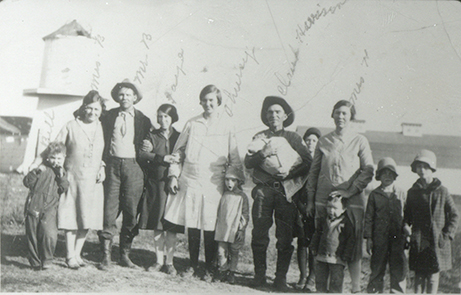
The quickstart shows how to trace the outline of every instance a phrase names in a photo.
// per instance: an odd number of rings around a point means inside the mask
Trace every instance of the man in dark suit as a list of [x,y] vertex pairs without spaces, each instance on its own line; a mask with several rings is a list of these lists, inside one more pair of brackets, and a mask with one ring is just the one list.
[[143,97],[136,86],[125,79],[124,81],[115,85],[111,92],[111,96],[120,106],[110,110],[101,120],[104,133],[105,147],[103,157],[106,167],[106,179],[104,183],[104,229],[98,233],[102,245],[104,256],[99,269],[105,270],[110,266],[111,258],[111,250],[113,237],[117,234],[116,220],[119,214],[123,214],[122,226],[120,236],[120,265],[132,268],[138,268],[130,259],[129,255],[133,239],[138,234],[138,230],[136,217],[137,209],[144,188],[144,176],[141,168],[137,161],[140,147],[144,138],[151,127],[151,120],[140,111],[134,108],[134,104],[138,103]]

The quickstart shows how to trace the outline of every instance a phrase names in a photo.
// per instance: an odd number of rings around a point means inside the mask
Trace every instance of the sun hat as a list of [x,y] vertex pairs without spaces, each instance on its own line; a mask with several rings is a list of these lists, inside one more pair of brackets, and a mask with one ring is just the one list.
[[283,126],[286,127],[290,126],[294,121],[294,114],[293,110],[290,106],[286,101],[286,100],[280,97],[274,96],[269,96],[264,99],[264,100],[261,112],[261,119],[263,123],[267,126],[269,126],[269,123],[266,117],[266,114],[269,107],[275,104],[277,104],[281,106],[284,110],[287,116],[287,119],[283,122]]
[[376,174],[376,180],[380,180],[381,173],[384,169],[388,169],[392,171],[395,175],[396,177],[398,176],[397,169],[397,165],[395,161],[391,158],[390,157],[386,157],[382,159],[378,162],[378,164]]
[[118,103],[119,99],[118,95],[121,88],[127,88],[132,89],[137,98],[136,99],[132,104],[136,104],[142,99],[142,95],[138,87],[134,84],[129,81],[129,79],[125,79],[121,82],[116,84],[112,90],[111,91],[111,95],[114,100]]
[[436,157],[435,153],[429,150],[423,149],[416,156],[414,160],[411,165],[411,170],[416,173],[416,166],[417,162],[420,162],[428,164],[431,170],[434,172],[436,171]]

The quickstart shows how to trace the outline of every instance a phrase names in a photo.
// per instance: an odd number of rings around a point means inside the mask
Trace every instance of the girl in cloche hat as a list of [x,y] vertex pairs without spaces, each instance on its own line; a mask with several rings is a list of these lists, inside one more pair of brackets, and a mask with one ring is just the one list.
[[421,150],[416,156],[411,165],[412,172],[418,174],[419,178],[408,192],[406,208],[404,214],[405,230],[411,233],[409,264],[410,270],[415,270],[415,293],[437,293],[438,288],[440,271],[452,269],[451,244],[456,232],[459,216],[454,202],[446,187],[444,187],[439,179],[434,177],[433,174],[436,170],[436,156],[432,151],[426,150]]

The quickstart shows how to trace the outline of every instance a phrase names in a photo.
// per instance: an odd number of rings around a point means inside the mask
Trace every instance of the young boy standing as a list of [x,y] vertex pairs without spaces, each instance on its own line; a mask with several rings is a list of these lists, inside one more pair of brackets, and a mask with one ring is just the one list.
[[231,284],[235,284],[235,273],[237,270],[239,251],[244,244],[245,236],[245,230],[249,221],[249,205],[248,198],[242,190],[241,186],[244,182],[244,175],[240,168],[229,166],[226,172],[225,179],[225,191],[220,201],[218,209],[215,235],[215,239],[218,243],[218,256],[219,276],[222,281],[226,280]]
[[311,244],[311,250],[316,259],[316,268],[315,272],[316,288],[318,293],[342,293],[344,276],[344,270],[346,263],[351,260],[355,243],[354,227],[346,212],[346,199],[341,198],[334,196],[329,196],[327,206],[326,204],[327,216],[320,219],[313,237]]
[[404,220],[407,231],[410,232],[411,226],[411,235],[409,265],[410,269],[415,271],[415,293],[429,293],[436,294],[438,289],[440,271],[452,269],[451,242],[455,235],[459,217],[454,201],[446,188],[442,186],[441,181],[432,175],[436,170],[436,156],[432,151],[426,150],[421,150],[416,157],[411,165],[412,172],[418,174],[419,178],[408,192],[407,202],[404,214]]
[[390,290],[391,293],[405,293],[406,287],[407,261],[404,252],[405,239],[403,231],[403,211],[406,199],[406,193],[395,186],[394,182],[398,176],[395,161],[391,158],[387,157],[379,161],[376,173],[376,180],[380,181],[381,185],[370,193],[369,197],[365,217],[364,237],[367,241],[367,251],[371,256],[371,273],[367,289],[367,293],[383,293],[384,284],[383,280],[387,264],[389,263],[391,285]]
[[29,255],[29,261],[32,267],[37,270],[43,269],[47,269],[51,267],[57,241],[57,210],[60,194],[65,193],[69,186],[65,171],[63,167],[66,151],[64,144],[60,143],[51,143],[48,147],[42,154],[43,162],[38,167],[27,174],[22,182],[30,191],[25,204],[25,224]]

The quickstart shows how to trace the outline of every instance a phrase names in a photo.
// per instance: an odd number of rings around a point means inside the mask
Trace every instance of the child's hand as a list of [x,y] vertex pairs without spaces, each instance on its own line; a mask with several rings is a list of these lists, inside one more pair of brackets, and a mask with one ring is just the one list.
[[56,169],[57,174],[60,178],[64,176],[65,172],[64,168],[62,166],[58,166],[54,169]]
[[242,230],[238,230],[240,231],[237,231],[235,239],[235,242],[242,242],[244,240],[245,232]]
[[367,250],[367,252],[370,256],[372,253],[372,251],[373,243],[371,238],[368,238],[366,244]]
[[40,164],[37,168],[41,171],[39,172],[43,172],[46,171],[46,166],[44,164]]
[[306,210],[306,213],[308,217],[314,217],[315,213],[315,207],[314,203],[310,202],[308,202]]

